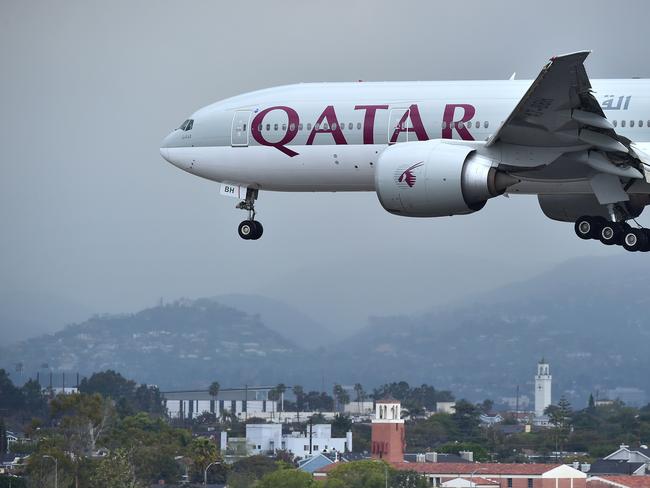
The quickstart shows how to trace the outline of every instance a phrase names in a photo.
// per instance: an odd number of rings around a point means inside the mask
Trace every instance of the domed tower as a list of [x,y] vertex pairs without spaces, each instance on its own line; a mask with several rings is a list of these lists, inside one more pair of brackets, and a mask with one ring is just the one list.
[[375,418],[372,422],[371,447],[372,458],[384,460],[390,463],[400,462],[404,462],[405,439],[404,422],[401,418],[401,402],[392,398],[386,398],[376,402],[375,413]]

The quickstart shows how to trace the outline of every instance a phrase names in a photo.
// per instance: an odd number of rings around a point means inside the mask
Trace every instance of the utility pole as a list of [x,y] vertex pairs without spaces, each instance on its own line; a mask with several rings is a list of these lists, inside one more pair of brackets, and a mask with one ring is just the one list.
[[248,403],[247,405],[248,399],[248,386],[249,385],[245,384],[245,397],[243,406],[245,414],[245,420],[247,423],[248,415]]
[[519,385],[517,385],[516,390],[516,419],[517,423],[518,423],[519,416],[518,418],[519,407]]
[[313,442],[312,444],[313,434],[313,420],[310,416],[309,425],[309,453],[311,456],[312,452],[312,448]]

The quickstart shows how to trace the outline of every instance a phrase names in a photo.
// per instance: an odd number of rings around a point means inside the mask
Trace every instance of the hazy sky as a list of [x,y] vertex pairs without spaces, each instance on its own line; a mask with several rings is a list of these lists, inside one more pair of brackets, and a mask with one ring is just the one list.
[[[382,209],[374,194],[287,194],[262,192],[257,207],[266,232],[260,241],[243,242],[235,231],[245,213],[234,208],[235,200],[219,196],[219,185],[185,173],[163,161],[157,148],[165,135],[197,108],[235,94],[273,85],[305,81],[477,79],[533,78],[551,55],[592,48],[587,68],[591,78],[650,76],[650,43],[647,35],[648,1],[462,1],[452,2],[326,1],[227,2],[223,1],[3,1],[0,11],[0,296],[35,298],[24,314],[38,314],[42,303],[76,304],[76,313],[132,311],[164,299],[251,292],[282,299],[326,323],[355,324],[370,315],[413,311],[532,275],[578,255],[621,254],[622,250],[576,239],[571,225],[552,222],[543,216],[534,197],[492,199],[483,211],[470,216],[419,220],[391,216]],[[60,327],[59,315],[52,315],[50,328]]]

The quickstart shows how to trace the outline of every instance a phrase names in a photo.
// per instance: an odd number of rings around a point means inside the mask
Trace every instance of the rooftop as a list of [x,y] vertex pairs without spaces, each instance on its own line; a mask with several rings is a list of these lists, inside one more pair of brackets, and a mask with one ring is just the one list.
[[622,475],[616,476],[608,476],[598,476],[587,479],[587,482],[594,482],[598,481],[610,484],[614,487],[621,488],[625,487],[628,488],[650,488],[650,476],[626,476]]

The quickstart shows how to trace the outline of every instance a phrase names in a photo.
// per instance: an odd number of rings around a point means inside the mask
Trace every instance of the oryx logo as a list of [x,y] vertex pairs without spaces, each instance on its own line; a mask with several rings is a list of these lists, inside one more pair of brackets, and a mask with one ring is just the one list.
[[416,176],[414,170],[424,165],[422,161],[412,165],[400,173],[401,168],[397,170],[396,176],[398,185],[400,183],[405,184],[412,188],[416,182]]

